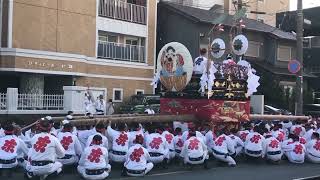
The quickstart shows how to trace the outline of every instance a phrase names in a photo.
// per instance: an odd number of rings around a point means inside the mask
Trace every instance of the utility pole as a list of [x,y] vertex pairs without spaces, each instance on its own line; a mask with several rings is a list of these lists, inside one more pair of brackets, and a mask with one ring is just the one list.
[[298,0],[297,3],[297,22],[296,29],[297,49],[297,59],[300,63],[301,67],[300,71],[297,73],[296,84],[296,115],[302,115],[303,113],[303,23],[304,25],[303,16],[303,7],[302,0]]

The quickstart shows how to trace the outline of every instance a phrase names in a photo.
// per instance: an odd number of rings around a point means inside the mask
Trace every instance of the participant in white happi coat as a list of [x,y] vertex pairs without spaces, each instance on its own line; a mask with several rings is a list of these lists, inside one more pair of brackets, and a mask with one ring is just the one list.
[[77,169],[80,174],[84,179],[95,180],[102,180],[108,177],[111,170],[111,166],[109,163],[108,152],[107,148],[103,147],[103,139],[101,135],[97,134],[92,138],[92,141],[91,146],[85,148],[85,149],[79,161],[79,164]]
[[319,134],[316,132],[314,132],[312,136],[310,142],[309,140],[306,146],[306,156],[309,161],[313,163],[320,163],[320,141]]
[[61,132],[59,133],[58,134],[58,139],[65,150],[65,156],[61,158],[59,158],[56,160],[60,162],[64,165],[70,165],[75,164],[77,163],[82,152],[82,148],[77,136],[76,136],[71,133],[73,128],[73,126],[69,123],[67,124],[65,124]]
[[190,132],[190,138],[188,138],[184,143],[184,147],[183,145],[182,151],[180,155],[184,160],[185,165],[186,164],[193,165],[204,164],[204,168],[208,168],[207,160],[209,159],[208,151],[206,146],[201,138],[196,137],[196,133],[191,131]]
[[124,176],[126,175],[138,177],[139,176],[143,176],[150,172],[151,170],[154,166],[152,162],[150,162],[150,156],[147,150],[142,145],[144,141],[144,139],[140,136],[138,136],[135,140],[133,146],[129,148],[128,152],[126,156],[126,160],[124,164],[124,167],[122,171],[122,175]]
[[135,141],[137,137],[144,140],[145,136],[144,138],[144,132],[140,124],[136,123],[134,123],[130,126],[133,126],[130,128],[132,128],[130,132],[129,133],[131,138],[129,140],[129,147],[133,146],[135,143]]
[[167,130],[165,131],[164,132],[163,130],[162,135],[165,139],[167,143],[169,150],[169,159],[173,159],[174,158],[176,153],[175,152],[174,137],[174,135]]
[[[15,167],[19,164],[25,164],[24,161],[23,157],[27,155],[28,151],[27,147],[23,141],[15,135],[14,134],[14,126],[11,124],[6,124],[8,125],[4,125],[4,132],[5,136],[1,137],[0,140],[0,169],[10,169]],[[19,163],[19,154],[22,154],[22,162]]]
[[34,176],[40,176],[43,180],[49,175],[55,173],[59,174],[62,170],[62,164],[56,161],[57,158],[61,158],[65,156],[65,151],[57,138],[50,134],[51,127],[48,121],[44,120],[45,121],[40,121],[39,129],[40,133],[35,135],[31,140],[32,147],[29,151],[28,156],[28,162],[26,166],[27,175],[30,179]]
[[1,126],[0,131],[0,137],[4,137],[5,135],[4,130]]
[[89,116],[93,116],[91,115],[95,114],[96,109],[95,108],[95,100],[91,91],[89,89],[85,94],[84,104],[85,108],[85,115]]
[[33,126],[28,130],[25,132],[25,138],[24,140],[28,148],[31,148],[31,140],[36,133],[36,125]]
[[86,146],[87,141],[90,136],[96,134],[96,132],[97,132],[95,128],[91,128],[86,126],[79,126],[77,129],[77,135],[79,140],[83,150]]
[[273,162],[279,162],[281,160],[283,153],[281,147],[281,142],[275,137],[274,137],[271,133],[266,135],[265,146],[264,150],[266,154],[265,158],[266,157],[269,160]]
[[297,121],[295,125],[291,126],[290,131],[290,133],[300,137],[303,137],[306,132],[305,128],[301,125],[301,122]]
[[282,128],[282,124],[275,124],[271,132],[272,136],[276,138],[279,142],[283,142],[286,138],[286,134],[284,130]]
[[112,141],[112,144],[110,152],[110,157],[111,161],[116,162],[125,162],[127,153],[129,148],[130,133],[126,131],[126,125],[123,123],[118,124],[118,131],[114,130],[111,126],[111,122],[110,122],[107,128],[107,132]]
[[229,136],[231,139],[234,145],[235,152],[235,156],[236,156],[240,155],[243,151],[244,146],[244,142],[237,136],[236,137],[237,132],[238,131],[234,128],[230,130],[230,134]]
[[260,157],[264,157],[265,153],[264,149],[265,145],[265,139],[262,135],[258,133],[259,131],[259,127],[257,126],[255,126],[253,130],[253,132],[249,133],[246,138],[245,145],[245,154],[251,157],[256,157],[254,158]]
[[152,129],[151,125],[148,130],[148,132],[151,134],[147,134],[145,137],[145,142],[146,148],[148,151],[150,155],[150,161],[153,163],[163,163],[163,166],[165,166],[169,158],[169,148],[165,138],[159,133],[157,128]]
[[208,131],[205,135],[205,140],[206,138],[205,144],[206,144],[208,149],[208,153],[212,153],[213,151],[214,146],[214,142],[216,138],[216,136],[213,126],[212,129]]
[[304,145],[299,142],[299,137],[295,135],[293,135],[292,138],[293,141],[283,145],[284,154],[285,154],[288,159],[291,163],[304,163],[306,150]]
[[104,115],[106,110],[106,103],[104,99],[103,95],[100,95],[95,103],[96,113],[96,114],[100,115]]
[[310,125],[307,125],[306,128],[306,132],[303,137],[306,141],[307,142],[311,141],[312,136],[314,132],[316,132],[314,127]]
[[246,124],[242,127],[244,127],[244,130],[240,130],[238,133],[238,137],[244,142],[246,141],[246,138],[248,134],[252,131],[252,127],[251,124]]
[[193,71],[194,74],[200,74],[200,75],[206,72],[207,70],[207,63],[208,59],[205,56],[207,52],[207,49],[204,48],[200,50],[200,56],[198,57],[194,60]]
[[174,146],[176,154],[176,157],[180,157],[180,154],[182,150],[183,146],[184,142],[183,144],[182,135],[182,129],[178,127],[178,128],[175,129],[175,134],[176,134],[173,141],[174,141]]
[[236,164],[235,160],[230,156],[233,155],[237,152],[235,152],[234,143],[230,137],[227,135],[230,135],[229,130],[226,129],[226,127],[223,131],[223,134],[222,134],[215,139],[215,145],[213,149],[213,153],[214,157],[220,161],[228,163],[229,166],[235,166]]
[[102,138],[102,142],[101,146],[105,147],[107,149],[109,148],[108,144],[108,140],[106,136],[105,135],[106,130],[104,125],[99,123],[99,124],[96,125],[95,128],[96,133],[93,134],[89,136],[86,143],[86,147],[88,147],[92,144],[93,140],[93,137],[96,135],[100,135]]

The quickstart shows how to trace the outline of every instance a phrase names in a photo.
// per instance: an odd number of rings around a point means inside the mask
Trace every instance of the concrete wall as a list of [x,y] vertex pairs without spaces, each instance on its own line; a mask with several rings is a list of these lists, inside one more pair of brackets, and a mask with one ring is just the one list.
[[15,0],[13,6],[13,47],[18,48],[49,51],[70,53],[77,54],[81,54],[89,56],[95,56],[95,45],[96,35],[95,31],[96,25],[96,0],[67,0],[69,1],[61,0]]

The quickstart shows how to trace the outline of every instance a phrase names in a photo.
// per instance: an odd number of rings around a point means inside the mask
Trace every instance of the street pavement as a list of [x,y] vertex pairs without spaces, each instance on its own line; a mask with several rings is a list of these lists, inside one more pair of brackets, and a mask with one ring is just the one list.
[[[210,169],[206,170],[201,166],[190,169],[181,165],[175,164],[170,165],[166,170],[161,167],[157,167],[152,170],[150,174],[143,178],[145,180],[169,180],[173,179],[178,180],[212,179],[223,180],[296,180],[311,179],[308,177],[315,177],[313,179],[320,179],[320,168],[320,164],[316,164],[306,163],[299,165],[295,164],[291,164],[286,161],[282,161],[279,165],[268,164],[267,162],[261,160],[257,162],[257,161],[248,162],[244,160],[240,160],[240,161],[236,167],[228,167],[223,164],[219,163],[215,161],[209,161]],[[58,177],[52,177],[48,179],[63,180],[76,180],[80,179],[80,177],[74,168],[64,173]],[[124,177],[120,177],[120,169],[121,169],[119,165],[114,165],[110,175],[108,179],[115,180],[129,180],[140,179],[142,178]],[[9,180],[19,180],[23,179],[23,174],[22,170],[17,170],[13,175],[13,177]],[[4,178],[0,177],[1,180]],[[319,178],[316,178],[317,175]]]

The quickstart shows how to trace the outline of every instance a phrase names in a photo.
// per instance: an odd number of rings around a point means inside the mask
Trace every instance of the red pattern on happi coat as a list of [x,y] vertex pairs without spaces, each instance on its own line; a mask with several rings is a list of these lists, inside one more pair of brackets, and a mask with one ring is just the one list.
[[160,137],[156,137],[158,138],[154,137],[153,139],[149,144],[149,146],[153,149],[159,149],[161,143],[163,143],[162,138]]
[[173,135],[171,134],[167,134],[166,133],[165,138],[169,145],[170,144],[171,144],[173,139]]
[[141,147],[137,149],[134,149],[133,153],[130,155],[130,159],[133,161],[140,162],[141,158],[141,157],[144,153],[143,149]]
[[51,143],[49,136],[44,136],[46,137],[39,137],[36,143],[36,144],[33,145],[33,149],[34,148],[36,152],[44,153],[45,151],[45,149],[49,143]]
[[269,147],[274,148],[278,148],[279,146],[279,141],[275,140],[271,140],[271,143],[270,141]]
[[193,150],[198,150],[199,149],[199,145],[200,141],[198,139],[194,138],[195,139],[191,139],[189,144],[188,149]]
[[3,146],[1,148],[2,150],[7,152],[9,153],[13,153],[15,148],[17,144],[15,140],[16,139],[12,139],[10,140],[5,140],[5,142]]
[[128,140],[128,135],[126,133],[122,132],[118,138],[117,137],[116,142],[118,145],[125,146],[125,145]]
[[68,150],[70,144],[74,142],[73,141],[72,136],[64,136],[61,141],[61,143],[64,149],[67,150]]
[[259,135],[255,135],[249,140],[253,143],[258,144],[261,138],[261,136]]
[[217,140],[216,138],[215,145],[218,146],[222,146],[223,142],[227,139],[223,136],[220,136],[220,138],[219,136]]
[[312,147],[318,151],[320,151],[320,140],[316,141],[315,145]]
[[303,152],[303,146],[300,144],[296,144],[294,150],[293,151],[297,154],[302,154]]
[[91,162],[99,163],[100,162],[100,158],[102,154],[103,155],[101,148],[96,148],[98,149],[92,149],[90,155],[88,156],[88,160]]

